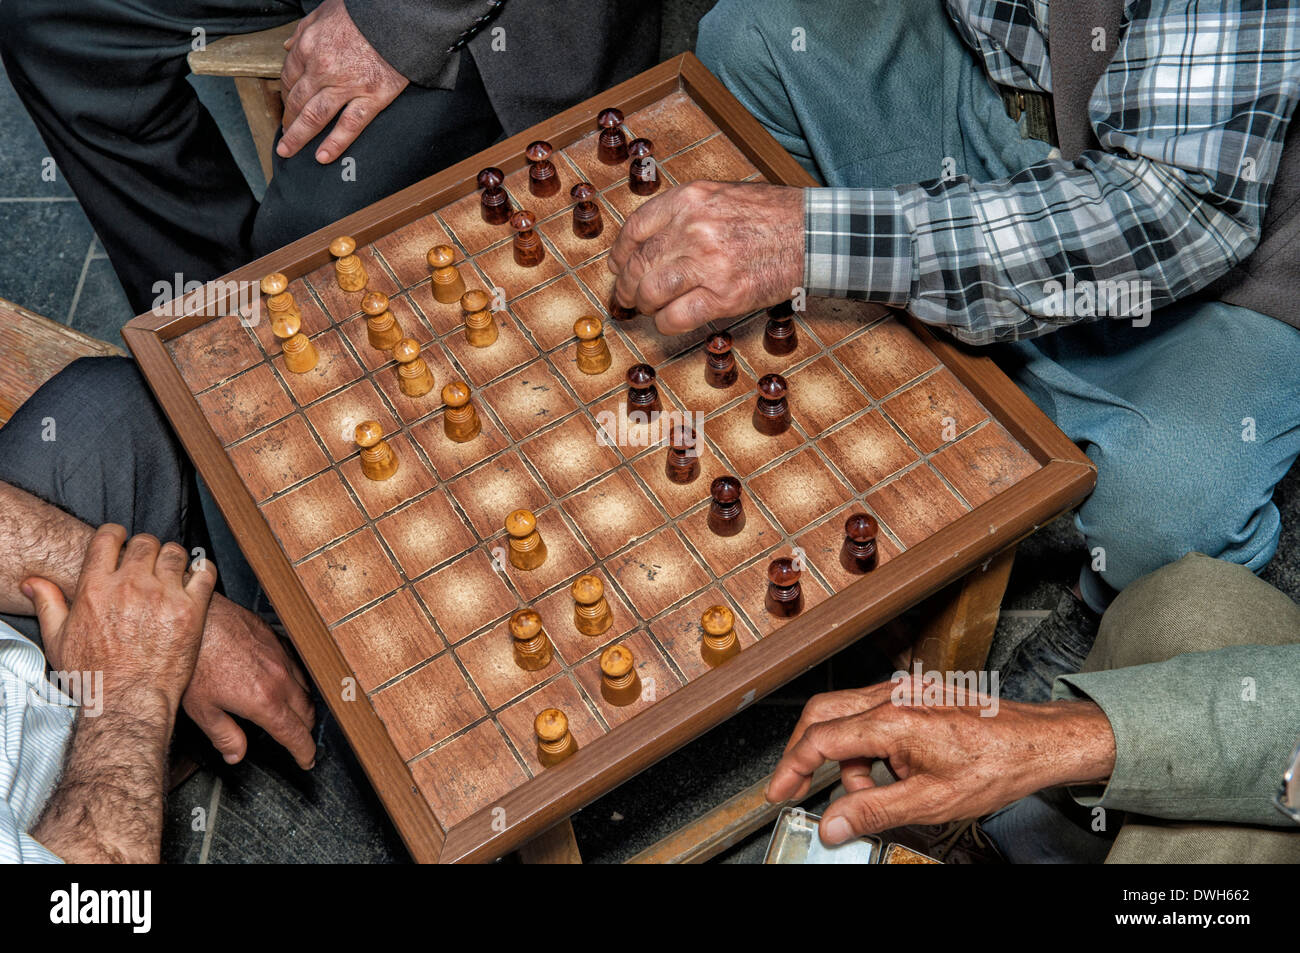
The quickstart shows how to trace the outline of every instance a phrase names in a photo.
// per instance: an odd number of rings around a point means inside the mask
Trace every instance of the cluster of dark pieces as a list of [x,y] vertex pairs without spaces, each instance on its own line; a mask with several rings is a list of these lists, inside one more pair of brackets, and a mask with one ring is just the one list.
[[[852,513],[846,521],[839,563],[847,572],[856,575],[871,571],[877,564],[876,539],[879,525],[871,515],[861,511]],[[783,376],[773,373],[760,377],[752,420],[757,432],[767,435],[779,435],[791,427],[788,383]],[[741,482],[736,476],[726,475],[714,479],[710,487],[711,500],[707,523],[713,534],[723,537],[737,536],[746,525]],[[773,614],[784,618],[798,614],[804,606],[800,583],[801,565],[796,559],[781,557],[769,563],[766,608]],[[692,428],[681,423],[672,428],[665,463],[666,477],[674,483],[689,484],[700,476],[698,442]],[[731,335],[725,331],[714,333],[705,346],[705,377],[707,385],[724,390],[736,384],[738,374]],[[627,406],[629,415],[638,412],[640,420],[649,420],[662,411],[654,370],[649,364],[636,364],[627,371]],[[797,329],[793,321],[793,310],[788,304],[769,309],[763,347],[773,355],[791,354],[798,346]]]
[[[599,131],[597,150],[598,160],[607,165],[628,164],[628,187],[635,194],[648,197],[658,190],[660,180],[654,158],[654,143],[641,137],[628,142],[623,126],[623,113],[616,108],[602,110],[597,119]],[[483,221],[496,225],[509,224],[515,232],[514,255],[516,263],[523,267],[534,267],[545,258],[545,247],[535,232],[536,218],[527,208],[512,211],[509,198],[503,186],[505,175],[501,169],[489,166],[478,173],[477,184],[481,190],[480,209]],[[524,154],[529,167],[528,184],[530,193],[539,198],[554,197],[562,187],[559,173],[552,158],[555,150],[550,142],[540,140],[530,143]],[[590,182],[577,182],[568,193],[574,201],[572,221],[575,236],[592,240],[602,234],[604,225],[595,187]],[[630,318],[634,313],[617,308],[614,317]]]

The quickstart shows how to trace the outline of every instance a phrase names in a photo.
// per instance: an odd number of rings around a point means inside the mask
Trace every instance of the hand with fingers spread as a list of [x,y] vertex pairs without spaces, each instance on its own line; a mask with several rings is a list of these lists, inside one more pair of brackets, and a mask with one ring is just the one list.
[[[808,795],[812,774],[826,761],[839,761],[846,795],[832,802],[820,822],[820,838],[828,845],[837,845],[854,837],[915,823],[932,824],[981,816],[1046,787],[1107,779],[1115,763],[1115,742],[1108,719],[1092,702],[1060,702],[1041,705],[1002,701],[994,708],[979,704],[958,704],[949,691],[939,703],[930,702],[919,679],[907,678],[862,689],[818,695],[809,701],[767,788],[767,799],[772,802],[797,801]],[[870,764],[882,759],[898,781],[878,787],[870,776]]]
[[804,272],[804,189],[753,183],[744,184],[697,181],[671,189],[649,200],[628,218],[612,248],[607,265],[616,276],[615,295],[621,305],[655,317],[659,330],[666,334],[681,334],[715,319],[741,316],[790,298],[795,288],[802,284]]
[[333,129],[316,152],[316,160],[324,165],[339,158],[376,115],[388,106],[409,84],[409,80],[395,69],[371,46],[350,17],[343,0],[327,0],[301,20],[285,46],[289,52],[281,72],[282,95],[284,102],[283,135],[275,151],[284,159],[293,156],[338,116]]
[[193,673],[216,572],[210,563],[188,567],[186,550],[173,542],[162,546],[153,536],[141,535],[129,539],[123,527],[109,523],[94,534],[87,550],[70,607],[58,585],[41,577],[29,577],[22,582],[22,592],[34,603],[48,660],[55,671],[102,673],[102,691],[95,711],[85,710],[78,720],[61,778],[31,834],[43,846],[69,862],[158,862],[167,752],[178,706]]

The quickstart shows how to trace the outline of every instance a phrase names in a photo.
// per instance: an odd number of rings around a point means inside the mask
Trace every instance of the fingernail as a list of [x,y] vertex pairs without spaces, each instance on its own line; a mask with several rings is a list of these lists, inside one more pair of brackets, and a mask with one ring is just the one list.
[[330,160],[329,153],[323,150],[319,150],[316,155],[316,160],[321,164],[328,164]]
[[22,593],[26,598],[30,600],[34,599],[34,589],[29,583],[23,582],[20,587]]
[[236,764],[240,761],[239,757],[233,754],[227,754],[223,756],[226,763],[232,765]]
[[844,817],[835,817],[824,823],[822,831],[823,841],[832,846],[842,844],[853,836],[853,832],[849,823]]

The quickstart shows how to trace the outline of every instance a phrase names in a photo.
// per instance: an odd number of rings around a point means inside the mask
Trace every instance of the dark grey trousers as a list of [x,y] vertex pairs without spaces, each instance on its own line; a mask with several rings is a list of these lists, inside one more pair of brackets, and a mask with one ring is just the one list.
[[[93,526],[115,521],[133,532],[211,549],[195,472],[132,361],[125,358],[85,358],[73,363],[29,398],[0,431],[0,480],[25,490]],[[251,745],[245,761],[233,767],[209,757],[211,765],[170,794],[162,854],[168,862],[193,862],[203,853],[211,862],[366,862],[402,860],[407,856],[335,722],[323,706],[318,706],[316,768],[302,773],[271,739],[245,723]],[[223,786],[206,852],[200,851],[206,835],[191,828],[192,808],[209,809],[217,778]],[[182,747],[200,757],[212,749],[184,719],[177,728],[187,733]],[[230,567],[243,561],[236,553],[217,551],[213,556],[225,580],[240,575]],[[2,616],[3,620],[40,644],[35,618]]]
[[[81,358],[50,380],[20,407],[0,432],[0,479],[56,506],[93,527],[115,521],[133,533],[150,533],[164,541],[178,541],[190,550],[199,545],[210,551],[194,472],[133,362],[127,358]],[[39,632],[33,617],[2,617],[39,644]]]
[[320,4],[316,0],[6,0],[0,4],[0,52],[9,78],[104,245],[136,314],[152,308],[156,281],[208,281],[483,149],[498,138],[502,130],[471,57],[464,57],[453,91],[410,86],[367,127],[345,154],[355,161],[355,177],[346,179],[339,160],[322,167],[313,156],[332,124],[290,160],[275,158],[274,175],[260,207],[213,120],[190,85],[186,57],[200,28],[206,42],[270,28],[296,19]]

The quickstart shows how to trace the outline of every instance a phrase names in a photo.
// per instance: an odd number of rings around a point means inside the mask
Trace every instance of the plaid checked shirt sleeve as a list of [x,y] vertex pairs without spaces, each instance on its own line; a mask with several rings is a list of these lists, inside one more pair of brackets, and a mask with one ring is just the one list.
[[[1070,162],[1049,158],[1004,180],[978,184],[963,176],[888,189],[809,189],[806,200],[805,285],[809,294],[858,298],[909,307],[920,320],[949,328],[960,340],[980,344],[1034,336],[1083,318],[1064,315],[1052,291],[1073,282],[1149,282],[1151,311],[1191,294],[1225,273],[1254,250],[1289,121],[1300,98],[1300,0],[1141,0],[1128,6],[1132,20],[1090,103],[1091,119],[1101,147]],[[1018,18],[1045,21],[1047,5],[1039,0],[948,0],[967,40],[1013,8]],[[1021,71],[998,70],[1024,88],[1050,85],[1050,63],[1020,60]],[[1046,23],[1037,29],[1008,31],[989,47],[1002,50],[1009,35],[1038,36],[1023,46],[1024,55],[1042,54]]]

